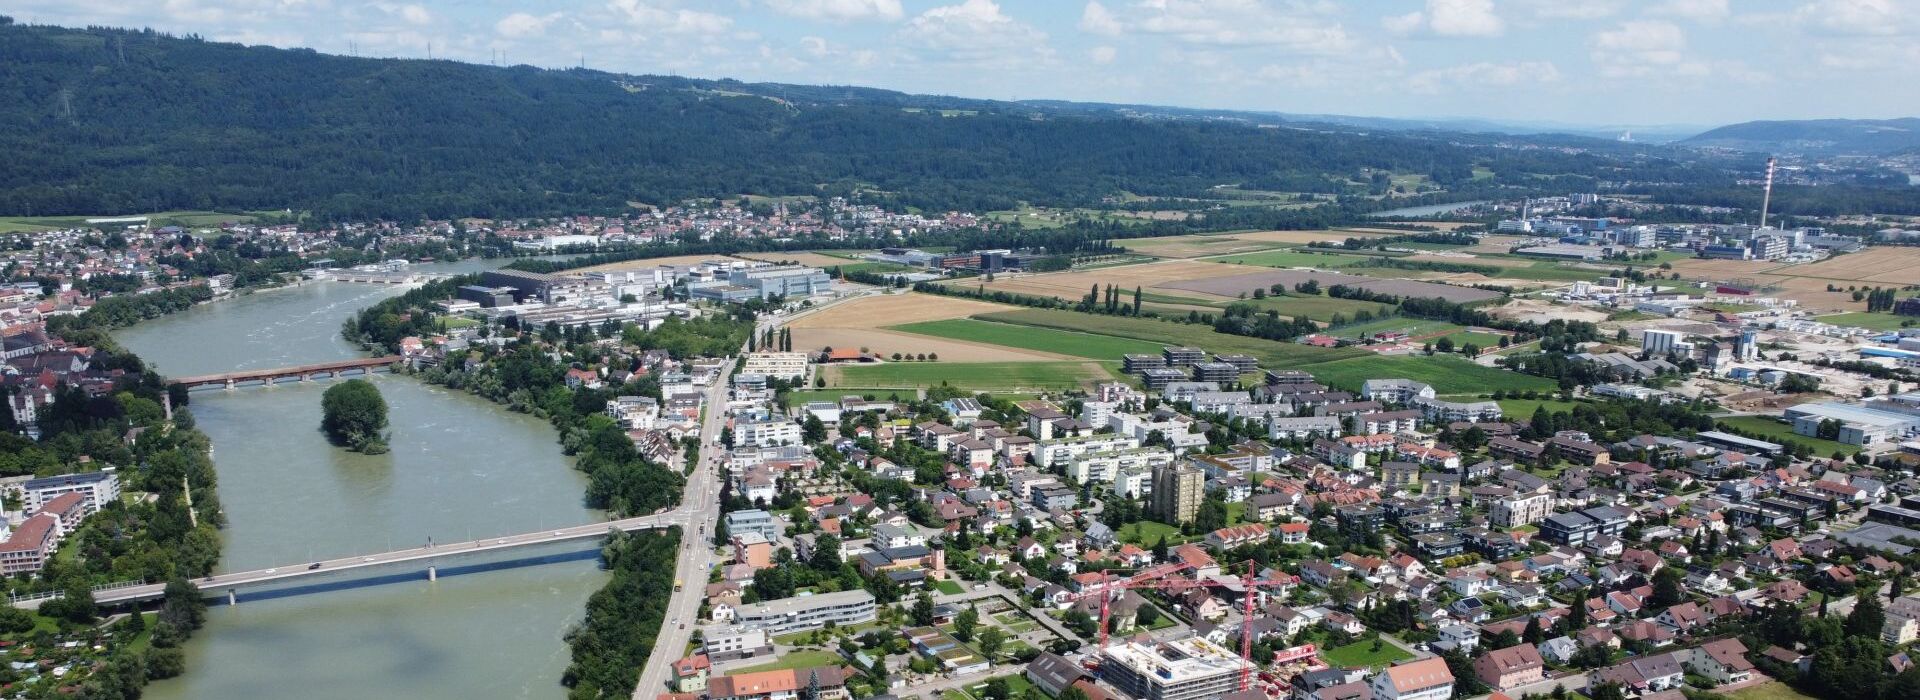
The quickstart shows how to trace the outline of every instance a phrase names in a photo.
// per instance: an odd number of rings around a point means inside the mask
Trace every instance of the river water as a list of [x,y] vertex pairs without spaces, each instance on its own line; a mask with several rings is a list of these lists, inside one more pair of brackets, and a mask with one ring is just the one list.
[[[330,382],[194,392],[190,406],[199,427],[211,437],[227,518],[221,571],[252,569],[410,546],[522,532],[605,519],[582,504],[585,481],[560,452],[555,433],[546,422],[403,376],[373,376],[390,406],[392,452],[370,457],[335,448],[319,433],[320,396]],[[563,698],[558,679],[569,659],[562,636],[582,615],[587,597],[607,580],[591,557],[426,580],[421,571],[391,571],[400,581],[299,595],[246,597],[236,606],[214,605],[206,625],[187,645],[185,675],[151,685],[147,697],[162,700],[220,700],[230,698]],[[309,363],[360,356],[358,350],[338,337],[342,322],[357,310],[403,290],[388,286],[322,282],[260,292],[199,307],[115,333],[120,342],[173,376]],[[498,263],[467,261],[428,268],[464,272]]]

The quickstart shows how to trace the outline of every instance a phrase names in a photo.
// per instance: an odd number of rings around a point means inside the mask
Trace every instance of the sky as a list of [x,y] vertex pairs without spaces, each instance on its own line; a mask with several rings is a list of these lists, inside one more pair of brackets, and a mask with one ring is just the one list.
[[217,40],[373,56],[443,58],[479,63],[493,62],[789,83],[853,85],[991,99],[1051,99],[1409,118],[1484,118],[1507,122],[1576,125],[1712,125],[1758,119],[1920,117],[1920,0],[997,0],[378,0],[9,0],[0,11],[29,23],[142,27]]

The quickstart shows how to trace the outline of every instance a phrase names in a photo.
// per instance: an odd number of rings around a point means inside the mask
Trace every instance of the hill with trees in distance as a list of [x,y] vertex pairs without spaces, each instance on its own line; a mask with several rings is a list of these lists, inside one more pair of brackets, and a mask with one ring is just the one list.
[[659,204],[701,196],[863,193],[867,201],[935,210],[1003,210],[1025,204],[1092,207],[1115,195],[1204,198],[1215,185],[1231,184],[1303,192],[1340,192],[1341,184],[1384,171],[1419,175],[1463,197],[1523,191],[1592,191],[1598,181],[1730,185],[1736,169],[1726,163],[1702,164],[1667,151],[1564,136],[1551,141],[1517,142],[1510,136],[1435,132],[1377,133],[1250,122],[1217,116],[1191,117],[916,95],[862,88],[761,84],[419,60],[354,58],[129,30],[18,25],[0,16],[0,121],[0,146],[10,164],[0,171],[0,215],[41,216],[184,210],[297,209],[324,219],[392,219],[616,213],[635,202]]

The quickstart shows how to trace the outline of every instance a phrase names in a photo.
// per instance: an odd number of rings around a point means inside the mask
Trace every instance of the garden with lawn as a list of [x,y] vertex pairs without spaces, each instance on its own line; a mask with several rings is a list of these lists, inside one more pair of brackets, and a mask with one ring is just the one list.
[[795,669],[843,664],[843,658],[836,652],[825,650],[808,650],[793,651],[783,655],[777,660],[769,663],[731,670],[728,673],[739,674],[764,671]]
[[1332,667],[1382,667],[1400,661],[1412,658],[1412,655],[1395,645],[1384,640],[1361,640],[1339,647],[1321,651],[1320,658]]

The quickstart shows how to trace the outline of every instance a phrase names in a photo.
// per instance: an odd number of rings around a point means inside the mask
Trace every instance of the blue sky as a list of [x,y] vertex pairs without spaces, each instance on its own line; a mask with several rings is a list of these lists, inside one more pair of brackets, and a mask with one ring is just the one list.
[[147,27],[213,39],[379,56],[433,56],[482,63],[497,59],[555,68],[584,62],[601,70],[816,84],[847,84],[995,99],[1042,98],[1415,118],[1480,117],[1509,121],[1581,124],[1715,124],[1756,119],[1920,116],[1920,0],[1018,0],[412,0],[12,0],[2,11],[29,23]]

